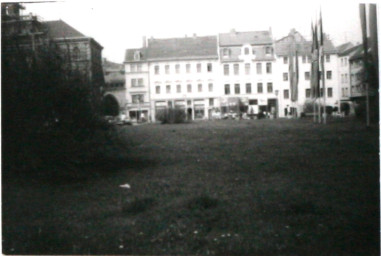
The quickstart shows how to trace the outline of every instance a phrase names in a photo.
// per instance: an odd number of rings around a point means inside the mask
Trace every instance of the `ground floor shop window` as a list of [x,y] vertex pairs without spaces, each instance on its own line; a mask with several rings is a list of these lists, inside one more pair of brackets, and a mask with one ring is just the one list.
[[139,122],[144,122],[148,121],[148,110],[130,110],[129,113],[130,119],[133,120],[137,120]]
[[194,111],[195,119],[203,119],[205,117],[205,113],[204,106],[200,106],[202,105],[198,106],[196,104]]

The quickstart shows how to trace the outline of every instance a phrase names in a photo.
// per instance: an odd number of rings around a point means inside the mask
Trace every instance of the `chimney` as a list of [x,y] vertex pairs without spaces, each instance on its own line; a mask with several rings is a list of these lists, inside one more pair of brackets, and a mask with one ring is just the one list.
[[231,29],[230,33],[235,34],[236,34],[236,32],[234,28],[232,29]]
[[187,34],[185,34],[185,38],[187,38]]
[[193,33],[193,37],[196,38],[197,37],[196,33]]
[[142,37],[143,43],[143,48],[146,48],[147,47],[147,43],[146,36],[144,36]]

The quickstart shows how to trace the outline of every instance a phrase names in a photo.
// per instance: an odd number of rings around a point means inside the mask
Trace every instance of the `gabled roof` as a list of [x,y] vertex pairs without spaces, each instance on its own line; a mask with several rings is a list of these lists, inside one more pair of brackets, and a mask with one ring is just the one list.
[[[354,60],[359,59],[364,57],[364,52],[363,45],[361,44],[359,45],[357,45],[350,49],[349,49],[350,51],[348,55],[350,56],[349,60]],[[368,55],[371,55],[371,49],[368,50]]]
[[351,57],[360,49],[361,51],[362,47],[362,44],[360,45],[353,46],[345,50],[340,53],[339,52],[339,56],[347,56]]
[[[308,41],[298,32],[292,29],[291,33],[294,33],[295,41],[295,45],[297,50],[299,54],[308,55],[312,54],[311,53],[312,41]],[[286,56],[289,54],[289,50],[292,45],[293,45],[292,35],[288,34],[290,35],[284,37],[279,40],[276,41],[275,46],[275,51],[278,56]],[[325,33],[324,35],[324,53],[333,54],[337,53],[337,51],[332,42]]]
[[347,42],[347,43],[342,44],[336,47],[338,54],[341,55],[349,49],[353,47],[354,46],[351,42]]
[[124,68],[123,64],[113,62],[106,60],[108,59],[103,59],[102,65],[104,70],[107,71],[113,71],[124,70]]
[[97,41],[90,37],[86,36],[74,28],[69,25],[65,22],[61,20],[57,20],[55,21],[48,21],[42,22],[42,23],[46,30],[47,34],[48,37],[52,39],[56,39],[57,41],[78,40],[86,39],[89,40],[100,48],[103,49],[103,48]]
[[137,61],[134,59],[134,55],[137,51],[141,53],[140,57],[140,61],[146,61],[147,59],[147,48],[136,48],[134,49],[127,49],[125,55],[125,62],[132,62]]
[[205,36],[201,37],[189,37],[181,38],[159,39],[148,39],[148,45],[146,48],[132,49],[126,49],[125,62],[134,62],[134,55],[136,51],[140,51],[141,55],[140,61],[150,60],[148,61],[171,60],[200,59],[201,58],[218,58],[217,51],[217,36]]
[[204,36],[202,37],[190,37],[182,38],[160,39],[148,39],[148,55],[151,60],[155,59],[180,58],[187,58],[191,57],[195,58],[200,57],[217,57],[217,36]]
[[219,36],[219,45],[222,46],[239,46],[245,44],[255,45],[258,44],[271,44],[272,42],[272,37],[270,31],[262,31],[242,32],[238,32],[233,30],[229,33],[220,33]]
[[58,20],[54,21],[49,21],[43,22],[47,29],[48,36],[52,38],[71,38],[75,37],[75,38],[79,37],[83,37],[85,38],[86,36],[69,25],[68,24],[61,20]]

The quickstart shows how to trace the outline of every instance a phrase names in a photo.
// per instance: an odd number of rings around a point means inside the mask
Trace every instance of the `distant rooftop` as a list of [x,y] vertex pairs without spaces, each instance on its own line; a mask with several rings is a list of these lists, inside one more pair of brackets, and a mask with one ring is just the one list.
[[137,50],[141,53],[140,60],[174,60],[189,59],[212,58],[218,58],[217,51],[217,36],[204,36],[200,37],[194,36],[192,37],[175,38],[163,39],[148,39],[148,45],[146,48],[132,49],[128,49],[126,52],[125,61],[135,61],[134,55]]
[[220,33],[219,36],[219,45],[222,46],[234,46],[246,44],[254,45],[261,44],[270,44],[272,43],[272,39],[271,32],[269,31],[262,31],[242,32],[238,32],[234,30],[233,30],[229,33]]
[[[295,40],[295,45],[298,52],[300,54],[308,55],[311,54],[312,42],[313,41],[308,41],[298,32],[292,29],[290,34],[280,39],[275,42],[275,51],[278,56],[286,56],[289,54],[289,50],[292,44],[293,44],[292,35],[293,33]],[[326,34],[324,34],[324,52],[330,54],[338,53],[332,42]]]
[[86,37],[85,35],[80,32],[63,21],[61,20],[58,20],[54,21],[47,21],[42,23],[48,28],[48,35],[53,38],[65,38],[82,37]]

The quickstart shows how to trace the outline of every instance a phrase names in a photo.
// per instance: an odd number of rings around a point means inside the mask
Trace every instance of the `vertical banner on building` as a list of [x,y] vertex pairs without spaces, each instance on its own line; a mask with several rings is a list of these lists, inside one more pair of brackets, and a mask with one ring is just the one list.
[[298,51],[296,49],[295,54],[295,62],[294,73],[293,84],[291,94],[291,100],[292,102],[296,102],[298,99],[298,91],[299,73],[298,55]]
[[319,98],[320,94],[319,77],[319,65],[317,36],[316,25],[314,30],[313,25],[312,28],[312,45],[311,52],[312,56],[311,67],[311,76],[310,80],[311,96],[314,99]]
[[296,102],[298,98],[298,87],[297,89],[298,83],[298,71],[299,73],[298,66],[298,56],[295,43],[295,39],[294,34],[291,35],[292,39],[292,43],[290,47],[289,48],[289,66],[290,84],[291,100],[292,102]]

